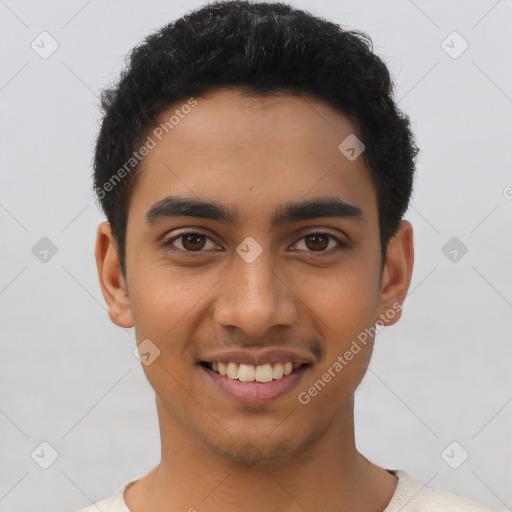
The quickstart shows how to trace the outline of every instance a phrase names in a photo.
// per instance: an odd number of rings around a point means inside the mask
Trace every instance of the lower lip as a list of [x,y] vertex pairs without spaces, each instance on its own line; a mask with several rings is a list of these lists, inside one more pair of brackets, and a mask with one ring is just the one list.
[[305,365],[288,375],[276,380],[273,380],[267,383],[249,382],[243,382],[223,376],[215,372],[210,369],[200,365],[200,367],[213,384],[227,395],[232,398],[245,403],[266,403],[277,399],[293,390],[299,383],[306,372],[310,370],[310,365]]

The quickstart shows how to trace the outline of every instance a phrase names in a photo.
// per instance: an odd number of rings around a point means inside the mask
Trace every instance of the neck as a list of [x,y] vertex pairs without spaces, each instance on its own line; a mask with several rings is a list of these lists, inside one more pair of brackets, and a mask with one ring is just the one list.
[[396,487],[396,477],[370,462],[356,450],[355,443],[352,399],[325,433],[314,440],[293,458],[276,462],[247,464],[221,456],[182,425],[156,397],[162,445],[161,462],[154,470],[131,486],[125,493],[125,501],[132,512],[149,509],[159,512],[170,512],[180,510],[220,512],[244,510],[279,510],[283,512],[307,511],[312,512],[324,510],[341,511],[358,510],[372,512],[382,512],[389,502]]

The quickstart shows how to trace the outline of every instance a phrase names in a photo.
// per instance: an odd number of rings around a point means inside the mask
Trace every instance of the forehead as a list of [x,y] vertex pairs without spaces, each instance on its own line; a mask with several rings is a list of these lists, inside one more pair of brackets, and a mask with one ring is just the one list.
[[293,96],[282,93],[275,97],[245,97],[237,90],[223,90],[174,105],[158,118],[159,128],[149,133],[153,146],[142,162],[139,176],[130,201],[130,212],[142,218],[154,203],[169,195],[201,198],[235,206],[242,215],[263,217],[268,205],[272,211],[280,204],[317,197],[336,196],[348,203],[362,205],[363,209],[373,208],[376,199],[369,173],[361,156],[351,162],[338,147],[349,136],[355,136],[355,127],[349,119],[322,101],[304,96]]
[[[170,134],[174,140],[174,156],[187,157],[187,161],[196,156],[216,156],[215,147],[221,149],[225,158],[229,157],[232,152],[237,157],[271,148],[279,148],[282,160],[299,160],[302,152],[308,152],[310,160],[316,158],[319,163],[330,156],[337,158],[341,155],[338,148],[340,140],[355,132],[355,128],[349,119],[320,100],[305,96],[294,96],[281,92],[271,96],[263,97],[246,96],[240,90],[221,90],[197,99],[197,106],[187,109],[187,100],[175,105],[160,116],[157,121],[166,133],[162,134],[166,143],[172,143]],[[266,155],[260,153],[260,163]],[[160,152],[152,152],[149,159]],[[159,144],[161,150],[168,144]],[[171,119],[173,126],[168,126]]]

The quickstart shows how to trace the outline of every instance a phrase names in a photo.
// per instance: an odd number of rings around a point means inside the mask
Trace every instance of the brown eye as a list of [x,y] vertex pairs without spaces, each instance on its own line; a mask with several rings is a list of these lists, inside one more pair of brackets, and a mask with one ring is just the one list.
[[305,237],[307,247],[315,251],[319,250],[322,251],[328,246],[329,242],[329,237],[322,234],[313,234]]
[[[303,244],[305,248],[293,249],[296,250],[312,253],[324,253],[329,254],[337,251],[346,248],[347,244],[340,240],[336,237],[328,233],[318,232],[314,232],[306,235],[295,244]],[[335,245],[328,248],[332,241]]]
[[183,247],[187,250],[193,251],[202,249],[205,244],[204,236],[197,234],[188,234],[182,236],[182,243]]
[[[207,236],[199,232],[182,232],[182,233],[171,238],[163,244],[164,248],[172,250],[176,252],[193,253],[204,253],[208,252],[207,249],[210,249],[215,246],[214,242]],[[207,247],[208,243],[211,246]]]

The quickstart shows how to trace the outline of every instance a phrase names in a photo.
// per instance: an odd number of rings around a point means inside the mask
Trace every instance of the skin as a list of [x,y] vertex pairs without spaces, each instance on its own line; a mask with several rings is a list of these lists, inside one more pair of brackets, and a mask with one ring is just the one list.
[[[193,510],[214,512],[275,510],[284,511],[383,511],[396,489],[396,477],[369,461],[357,451],[354,436],[354,393],[367,369],[373,344],[371,340],[306,406],[297,401],[297,392],[307,390],[351,345],[358,335],[379,320],[385,325],[396,323],[402,314],[387,315],[394,305],[403,303],[409,287],[413,265],[413,235],[411,223],[403,221],[390,243],[381,276],[377,195],[362,156],[351,162],[337,149],[341,141],[356,131],[350,120],[320,100],[284,95],[262,99],[248,99],[235,90],[224,90],[197,99],[199,104],[146,156],[130,201],[127,228],[125,281],[108,221],[98,225],[96,259],[101,287],[112,321],[121,328],[134,326],[138,343],[148,338],[161,350],[160,356],[143,369],[155,393],[162,445],[160,464],[125,491],[124,499],[132,512]],[[208,350],[272,347],[307,350],[314,362],[297,389],[267,404],[243,404],[222,393],[206,379],[196,360]],[[211,200],[239,209],[239,223],[232,225],[213,219],[183,217],[163,219],[151,226],[145,223],[145,214],[155,202],[170,194],[196,199]],[[273,209],[288,202],[334,196],[361,208],[364,221],[326,217],[295,221],[271,230],[270,220]],[[245,237],[253,237],[264,250],[250,265],[235,252]],[[167,249],[161,244],[179,233],[179,228],[192,228],[206,235],[192,246],[179,238]],[[313,232],[327,232],[348,244],[336,252],[337,243],[332,239],[327,247],[303,237]],[[160,120],[167,120],[177,106],[173,106]],[[320,346],[313,354],[313,339]]]

